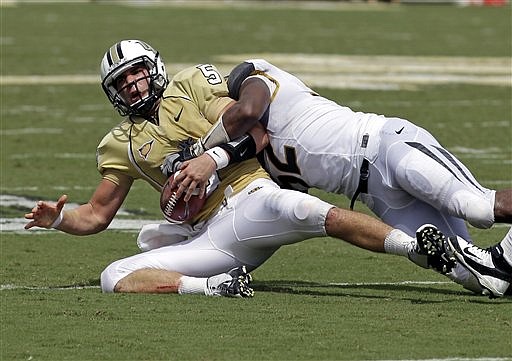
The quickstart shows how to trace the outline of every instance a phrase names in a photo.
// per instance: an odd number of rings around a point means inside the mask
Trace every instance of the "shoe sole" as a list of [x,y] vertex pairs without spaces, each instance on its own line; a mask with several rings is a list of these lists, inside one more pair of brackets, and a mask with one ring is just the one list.
[[246,266],[242,266],[236,270],[236,274],[232,275],[234,279],[235,277],[239,282],[239,286],[238,293],[230,296],[240,298],[250,298],[254,296],[254,291],[249,285],[252,281],[252,277],[250,273],[247,272]]
[[443,274],[449,273],[456,266],[456,258],[448,245],[447,240],[443,233],[438,230],[434,225],[425,225],[420,227],[416,233],[416,237],[421,253],[427,255],[427,262],[430,267]]

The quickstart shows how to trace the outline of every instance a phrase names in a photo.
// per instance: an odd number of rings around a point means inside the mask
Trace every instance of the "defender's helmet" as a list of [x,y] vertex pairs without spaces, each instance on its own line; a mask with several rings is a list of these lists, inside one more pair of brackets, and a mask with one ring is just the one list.
[[[169,83],[164,63],[158,52],[145,42],[138,40],[123,40],[113,45],[105,54],[101,62],[101,84],[109,100],[122,116],[131,115],[136,115],[151,120],[151,113],[154,109],[155,104],[159,99]],[[148,80],[149,88],[149,93],[144,97],[132,104],[128,104],[120,94],[122,89],[117,89],[116,85],[118,77],[133,66],[142,66],[146,68],[149,74],[146,78],[138,79],[136,83],[144,79]],[[134,86],[132,81],[128,86]]]

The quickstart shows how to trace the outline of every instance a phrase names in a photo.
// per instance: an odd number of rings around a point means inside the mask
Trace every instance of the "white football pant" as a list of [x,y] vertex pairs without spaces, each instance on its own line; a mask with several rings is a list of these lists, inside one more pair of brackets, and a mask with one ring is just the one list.
[[101,273],[101,287],[104,292],[112,292],[118,281],[136,270],[147,268],[175,271],[188,276],[197,277],[207,277],[226,272],[235,267],[246,265],[249,271],[254,269],[266,261],[279,247],[315,237],[326,236],[325,221],[328,212],[333,206],[317,198],[304,193],[280,189],[272,180],[260,179],[251,183],[242,191],[234,196],[228,197],[227,201],[213,217],[206,221],[200,230],[184,225],[165,224],[145,226],[141,231],[138,242],[142,249],[157,248],[113,262]]

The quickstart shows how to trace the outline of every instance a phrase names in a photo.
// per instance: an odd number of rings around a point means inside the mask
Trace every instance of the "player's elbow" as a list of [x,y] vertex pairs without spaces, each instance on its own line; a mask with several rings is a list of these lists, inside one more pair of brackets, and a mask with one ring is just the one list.
[[99,233],[107,229],[113,219],[113,215],[105,214],[100,213],[102,212],[95,212],[93,208],[91,213],[86,216],[82,218],[82,224],[84,225],[82,235],[87,235]]
[[79,236],[86,236],[96,234],[101,232],[107,229],[109,225],[109,223],[93,223],[95,224],[90,224],[84,227],[81,227],[68,232],[68,233]]
[[240,118],[244,119],[246,123],[247,122],[252,124],[250,125],[255,125],[257,121],[259,121],[263,115],[266,109],[259,105],[252,102],[242,102],[239,106],[239,112]]
[[255,126],[264,113],[256,105],[249,102],[238,102],[225,112],[223,116],[223,124],[226,130],[232,139],[241,136]]
[[112,218],[104,217],[96,217],[96,221],[94,227],[93,226],[94,232],[92,233],[98,233],[103,231],[106,230],[112,221]]

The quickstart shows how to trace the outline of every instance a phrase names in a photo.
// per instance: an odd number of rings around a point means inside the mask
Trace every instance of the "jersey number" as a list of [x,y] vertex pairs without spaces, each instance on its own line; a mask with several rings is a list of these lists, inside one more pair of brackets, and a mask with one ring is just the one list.
[[223,78],[211,64],[203,64],[196,67],[200,70],[207,80],[209,84],[214,85],[216,85],[222,83]]
[[307,189],[311,187],[300,178],[301,172],[297,164],[297,159],[295,147],[286,146],[284,147],[285,159],[285,163],[281,162],[276,156],[272,147],[269,144],[265,149],[268,161],[277,169],[281,172],[290,174],[280,174],[275,177],[280,185],[285,188],[303,191],[307,191]]

